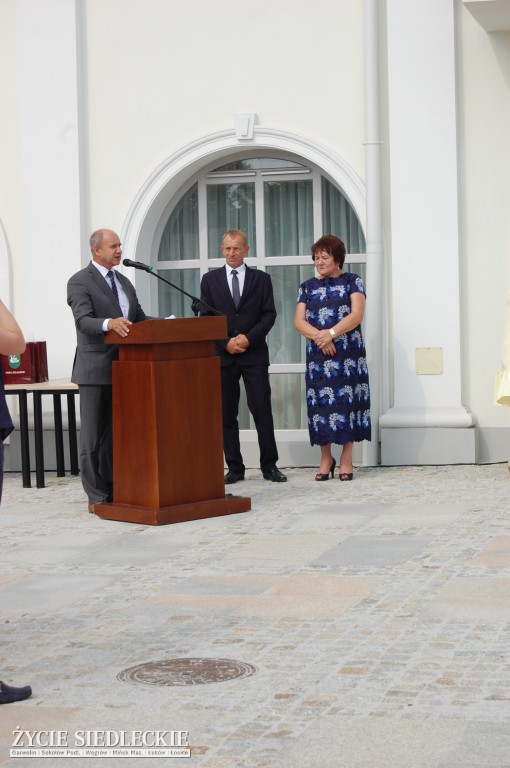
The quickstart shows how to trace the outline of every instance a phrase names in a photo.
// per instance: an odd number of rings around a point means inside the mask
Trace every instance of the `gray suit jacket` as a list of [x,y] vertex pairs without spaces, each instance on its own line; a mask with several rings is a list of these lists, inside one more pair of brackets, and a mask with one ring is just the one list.
[[[88,266],[71,277],[67,287],[67,301],[72,310],[75,320],[77,336],[77,348],[72,371],[72,381],[80,385],[100,385],[111,384],[111,369],[112,361],[118,358],[118,346],[104,344],[104,336],[102,325],[105,319],[120,317],[122,313],[120,306],[107,282],[91,261]],[[146,316],[139,303],[134,287],[126,277],[116,271],[116,275],[129,300],[129,310],[128,319],[135,323],[145,320]]]

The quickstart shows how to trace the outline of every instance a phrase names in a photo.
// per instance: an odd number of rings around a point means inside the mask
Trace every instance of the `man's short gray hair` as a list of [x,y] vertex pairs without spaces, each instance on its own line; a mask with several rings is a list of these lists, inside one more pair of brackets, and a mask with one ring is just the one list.
[[101,246],[103,239],[103,232],[105,232],[101,229],[93,232],[89,239],[89,243],[92,253],[95,246]]

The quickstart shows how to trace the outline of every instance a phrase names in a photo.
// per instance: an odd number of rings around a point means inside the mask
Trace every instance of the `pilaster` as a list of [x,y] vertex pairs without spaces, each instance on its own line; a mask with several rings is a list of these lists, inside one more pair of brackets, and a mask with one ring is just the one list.
[[[389,166],[391,197],[391,220],[390,337],[393,366],[393,406],[380,418],[382,464],[470,463],[476,461],[475,418],[461,404],[461,376],[460,287],[458,221],[454,0],[387,0]],[[417,349],[435,350],[434,365],[418,365]]]
[[47,340],[50,377],[57,378],[70,375],[72,363],[68,352],[74,345],[74,324],[66,300],[66,286],[68,278],[81,267],[81,255],[84,250],[80,161],[82,150],[80,143],[79,34],[79,5],[76,0],[17,0],[17,69],[19,78],[21,206],[21,251],[12,255],[23,262],[23,317],[19,318],[28,340],[32,337]]

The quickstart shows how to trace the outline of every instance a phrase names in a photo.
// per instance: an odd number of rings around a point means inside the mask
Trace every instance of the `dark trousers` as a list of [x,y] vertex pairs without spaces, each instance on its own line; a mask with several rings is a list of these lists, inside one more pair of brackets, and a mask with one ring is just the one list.
[[90,503],[94,503],[112,499],[113,493],[113,457],[112,434],[112,386],[79,385],[81,426],[80,427],[80,469],[82,484]]
[[278,455],[274,433],[274,428],[271,404],[271,392],[269,380],[268,366],[250,366],[242,367],[234,360],[232,364],[221,368],[222,411],[223,427],[223,443],[226,465],[232,470],[238,472],[245,472],[245,467],[240,448],[238,416],[240,393],[240,380],[242,376],[246,392],[248,407],[253,417],[257,431],[260,454],[260,467],[263,472],[269,471],[276,466]]

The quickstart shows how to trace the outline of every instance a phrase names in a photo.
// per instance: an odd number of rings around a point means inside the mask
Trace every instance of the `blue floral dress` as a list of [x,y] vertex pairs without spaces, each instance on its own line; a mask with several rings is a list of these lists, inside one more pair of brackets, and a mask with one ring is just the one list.
[[[306,339],[306,371],[305,375],[309,433],[311,445],[343,444],[371,439],[370,396],[365,347],[360,325],[352,330],[335,338],[336,354],[332,356],[324,355],[314,341]],[[336,277],[318,279],[314,277],[301,284],[299,288],[298,301],[306,305],[305,318],[313,326],[321,330],[331,328],[351,312],[351,295],[356,292],[365,295],[362,279],[354,273],[343,273]]]

